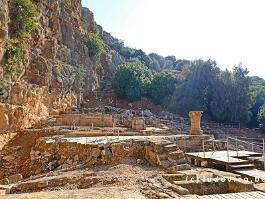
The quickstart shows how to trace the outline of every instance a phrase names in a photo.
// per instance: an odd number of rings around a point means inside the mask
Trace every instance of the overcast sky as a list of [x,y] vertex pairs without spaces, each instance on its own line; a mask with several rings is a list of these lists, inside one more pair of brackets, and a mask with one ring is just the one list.
[[169,55],[174,55],[179,59],[196,59],[201,58],[206,59],[210,58],[216,60],[221,68],[225,68],[232,69],[233,66],[241,62],[250,70],[250,75],[257,75],[265,78],[265,0],[82,0],[83,6],[87,7],[94,12],[95,18],[98,24],[102,25],[105,30],[109,32],[114,36],[124,41],[127,46],[141,49],[148,53],[155,52],[164,56]]

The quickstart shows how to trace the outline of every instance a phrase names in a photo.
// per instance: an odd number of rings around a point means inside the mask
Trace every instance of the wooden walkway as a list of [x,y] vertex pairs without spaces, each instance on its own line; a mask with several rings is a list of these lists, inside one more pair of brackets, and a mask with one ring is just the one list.
[[264,182],[265,180],[265,171],[256,169],[237,169],[239,170],[234,170],[235,173],[239,174],[243,177],[246,177],[252,181],[252,182],[256,182],[256,183],[260,182]]
[[263,154],[247,151],[212,151],[208,152],[200,152],[186,153],[186,154],[191,160],[193,164],[197,163],[198,166],[202,166],[200,164],[205,161],[207,162],[207,165],[211,167],[215,165],[221,165],[225,166],[225,168],[228,172],[231,168],[235,169],[246,168],[254,167],[254,165],[249,164],[249,160],[246,159],[249,157],[255,157],[260,156]]
[[202,196],[194,195],[180,196],[179,199],[265,199],[265,193],[257,191],[253,192],[244,192],[236,193],[220,194],[208,195]]
[[[199,152],[185,153],[189,156],[197,157],[205,159],[218,159],[223,161],[226,162],[230,161],[230,158],[240,158],[254,157],[261,156],[262,154],[254,152],[246,151],[226,151],[210,151],[206,152]],[[229,161],[228,159],[229,156]],[[232,160],[234,159],[231,159]]]

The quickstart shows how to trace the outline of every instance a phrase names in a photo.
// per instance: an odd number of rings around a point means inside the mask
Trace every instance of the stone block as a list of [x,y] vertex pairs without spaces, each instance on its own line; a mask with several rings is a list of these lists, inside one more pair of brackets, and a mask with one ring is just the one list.
[[93,148],[91,151],[91,156],[95,158],[99,157],[101,154],[101,150],[97,148]]
[[13,184],[18,182],[22,180],[23,180],[23,176],[20,174],[16,174],[8,177],[9,183],[9,184]]
[[5,179],[0,180],[0,185],[8,185],[9,183],[9,182],[8,178],[3,178]]

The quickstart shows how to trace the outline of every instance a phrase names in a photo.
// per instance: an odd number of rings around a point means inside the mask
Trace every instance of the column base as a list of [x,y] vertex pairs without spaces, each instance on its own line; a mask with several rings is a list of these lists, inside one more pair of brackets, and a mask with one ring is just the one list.
[[203,133],[203,131],[201,130],[191,130],[189,133],[189,135],[202,135]]

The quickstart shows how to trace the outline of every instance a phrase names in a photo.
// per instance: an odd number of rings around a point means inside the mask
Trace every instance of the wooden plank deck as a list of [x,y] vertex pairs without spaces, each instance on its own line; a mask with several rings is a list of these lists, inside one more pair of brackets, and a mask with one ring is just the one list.
[[259,155],[261,156],[262,154],[254,152],[246,151],[234,151],[230,150],[232,151],[216,151],[204,152],[200,152],[186,153],[186,155],[190,158],[193,163],[196,161],[198,166],[200,166],[202,161],[207,161],[207,165],[214,165],[219,164],[225,166],[226,171],[228,171],[235,168],[229,167],[232,165],[243,165],[241,168],[245,165],[249,164],[249,160],[245,158],[251,157],[255,157]]
[[[220,159],[226,161],[227,157],[227,151],[211,151],[207,152],[198,152],[186,153],[188,156],[197,157],[205,159]],[[232,151],[228,151],[229,159],[232,158],[240,158],[251,157],[260,155],[261,156],[262,154],[254,152],[246,151],[234,151],[230,150]]]
[[246,163],[249,161],[247,160],[239,159],[242,158],[250,157],[254,156],[261,155],[261,154],[253,152],[245,151],[229,151],[227,154],[227,151],[212,151],[210,152],[200,152],[186,153],[187,156],[193,159],[199,160],[202,161],[212,160],[213,161],[217,161],[221,163],[231,163],[229,164],[238,163]]
[[257,191],[252,191],[254,192],[246,192],[234,193],[220,194],[208,195],[202,196],[194,195],[180,196],[179,199],[265,199],[265,193]]
[[261,182],[262,180],[265,181],[265,171],[256,169],[237,169],[239,170],[234,170],[235,173],[239,174],[244,177],[250,178],[254,183],[254,181],[258,182],[258,178]]

